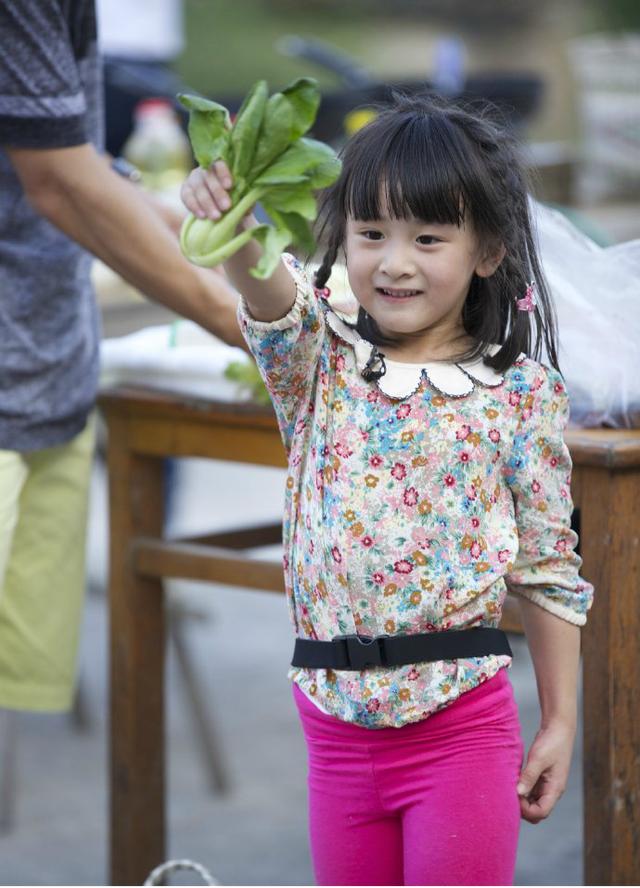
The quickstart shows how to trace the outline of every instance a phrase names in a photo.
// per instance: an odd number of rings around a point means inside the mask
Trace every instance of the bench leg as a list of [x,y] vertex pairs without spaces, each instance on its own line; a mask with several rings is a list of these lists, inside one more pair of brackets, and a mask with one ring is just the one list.
[[582,471],[582,540],[583,574],[595,587],[596,597],[583,634],[584,710],[584,795],[585,885],[635,885],[640,881],[640,784],[640,720],[638,716],[638,690],[640,680],[640,471],[633,469],[614,471],[584,467]]
[[161,459],[143,457],[130,453],[126,445],[127,425],[125,419],[113,418],[109,428],[110,528],[111,543],[109,591],[110,605],[110,772],[111,854],[111,885],[141,885],[151,870],[165,860],[164,660],[165,652],[165,630],[162,579],[137,577],[132,568],[132,541],[139,535],[161,537],[163,522],[163,468]]

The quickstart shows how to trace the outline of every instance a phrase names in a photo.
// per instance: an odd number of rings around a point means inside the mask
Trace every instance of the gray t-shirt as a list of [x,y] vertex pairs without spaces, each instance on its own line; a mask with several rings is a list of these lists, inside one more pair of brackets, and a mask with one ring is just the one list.
[[[65,443],[81,431],[96,397],[98,373],[99,335],[98,313],[90,280],[91,256],[33,210],[5,153],[0,147],[0,449],[30,451]],[[99,148],[102,142],[102,96],[96,44],[96,21],[94,0],[4,0],[0,5],[0,146],[43,149],[69,147],[92,142]]]

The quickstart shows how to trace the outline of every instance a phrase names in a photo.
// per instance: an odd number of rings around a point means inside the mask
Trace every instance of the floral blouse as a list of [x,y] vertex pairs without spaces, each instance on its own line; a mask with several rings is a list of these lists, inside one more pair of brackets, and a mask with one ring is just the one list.
[[[376,382],[366,382],[360,374],[373,349],[316,293],[296,259],[284,257],[297,286],[296,302],[285,317],[274,322],[255,321],[243,300],[238,310],[241,327],[270,393],[289,460],[283,528],[285,583],[294,630],[299,637],[326,640],[345,634],[392,635],[498,625],[506,591],[521,594],[569,623],[584,624],[594,589],[578,575],[582,559],[573,551],[578,538],[571,528],[570,455],[562,437],[569,415],[568,397],[560,373],[522,355],[503,376],[479,362],[414,365],[387,361],[387,374]],[[492,656],[356,671],[292,668],[289,676],[320,709],[343,720],[372,728],[402,725],[425,718],[510,664],[509,656]]]

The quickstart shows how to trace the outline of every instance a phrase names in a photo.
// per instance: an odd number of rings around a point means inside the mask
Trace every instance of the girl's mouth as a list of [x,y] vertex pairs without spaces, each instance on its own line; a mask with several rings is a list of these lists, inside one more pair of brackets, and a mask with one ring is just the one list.
[[387,288],[376,288],[376,291],[385,298],[396,300],[407,299],[416,296],[421,295],[422,291],[418,290]]

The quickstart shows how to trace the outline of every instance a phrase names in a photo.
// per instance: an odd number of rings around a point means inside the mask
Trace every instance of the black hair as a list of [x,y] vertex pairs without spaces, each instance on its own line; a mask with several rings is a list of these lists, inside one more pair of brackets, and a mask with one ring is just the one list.
[[[522,352],[540,361],[543,341],[550,364],[559,371],[556,315],[537,252],[530,207],[530,184],[517,142],[507,126],[497,123],[495,108],[484,104],[480,109],[430,95],[409,97],[395,93],[391,104],[379,109],[376,117],[349,140],[342,152],[343,167],[339,180],[324,193],[320,202],[319,233],[328,246],[315,276],[315,287],[324,288],[344,242],[347,217],[371,220],[380,218],[381,187],[385,187],[388,210],[396,218],[416,217],[427,223],[462,225],[469,218],[483,249],[503,244],[507,253],[491,277],[473,275],[462,313],[463,329],[475,341],[469,350],[455,359],[470,361],[483,356],[484,363],[500,372],[506,371]],[[385,337],[373,319],[360,307],[355,328],[364,339],[380,347],[400,340]],[[530,282],[535,281],[535,312],[519,311],[515,300],[523,297]],[[493,357],[485,353],[492,342],[502,345]],[[532,347],[533,327],[537,336]]]

